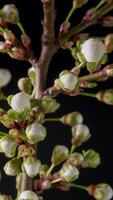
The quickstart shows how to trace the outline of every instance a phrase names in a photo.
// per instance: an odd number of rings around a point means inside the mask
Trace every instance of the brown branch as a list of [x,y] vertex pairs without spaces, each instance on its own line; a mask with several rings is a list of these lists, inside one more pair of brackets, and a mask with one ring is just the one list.
[[[55,0],[42,0],[43,6],[44,15],[43,26],[42,43],[42,47],[40,56],[39,60],[32,60],[30,61],[31,63],[35,68],[36,75],[35,92],[35,97],[39,99],[41,99],[44,93],[46,82],[48,69],[53,55],[56,51],[55,45],[54,25],[55,13]],[[25,174],[24,173],[22,180],[22,191],[28,189],[32,190],[32,178],[30,178]],[[37,156],[37,145],[34,145],[35,150]]]

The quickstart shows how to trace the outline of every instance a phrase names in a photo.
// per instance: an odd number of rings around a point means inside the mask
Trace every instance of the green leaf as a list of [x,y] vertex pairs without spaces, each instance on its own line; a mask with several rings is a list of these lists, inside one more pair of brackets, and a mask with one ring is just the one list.
[[106,54],[104,54],[99,63],[102,65],[107,63],[108,59],[108,55]]
[[39,105],[39,100],[38,100],[34,98],[33,97],[30,101],[31,105],[31,108],[38,107]]
[[14,119],[15,120],[19,119],[19,118],[18,114],[15,110],[12,109],[8,110],[7,114],[10,119]]
[[82,63],[86,62],[86,61],[84,56],[80,51],[78,54],[77,52],[77,56],[81,64]]

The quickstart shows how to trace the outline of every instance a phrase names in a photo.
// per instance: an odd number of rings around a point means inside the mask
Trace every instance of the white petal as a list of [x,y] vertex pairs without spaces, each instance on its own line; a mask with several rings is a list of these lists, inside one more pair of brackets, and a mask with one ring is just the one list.
[[5,69],[0,69],[0,87],[4,87],[5,86],[10,82],[11,78],[11,74],[9,70]]

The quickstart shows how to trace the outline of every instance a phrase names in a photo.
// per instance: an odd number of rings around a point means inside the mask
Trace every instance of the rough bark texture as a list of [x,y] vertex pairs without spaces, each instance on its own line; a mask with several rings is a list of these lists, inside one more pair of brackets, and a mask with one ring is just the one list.
[[[45,88],[47,76],[48,69],[53,55],[55,52],[55,42],[54,29],[55,11],[55,2],[54,0],[50,0],[46,1],[42,0],[43,6],[44,15],[43,26],[42,43],[42,47],[40,57],[38,60],[33,60],[31,61],[33,66],[34,66],[36,74],[35,93],[35,97],[39,99],[41,99],[43,95]],[[22,191],[27,190],[32,190],[32,181],[33,179],[29,177],[24,173],[22,179],[22,187],[21,189]],[[36,145],[34,147],[37,151],[37,145]]]

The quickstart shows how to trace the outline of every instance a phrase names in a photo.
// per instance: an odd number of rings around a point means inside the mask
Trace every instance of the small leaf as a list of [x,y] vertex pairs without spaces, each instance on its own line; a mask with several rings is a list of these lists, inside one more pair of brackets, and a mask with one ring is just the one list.
[[16,111],[12,109],[8,110],[7,114],[9,118],[14,119],[14,120],[19,119],[18,115]]
[[91,73],[95,72],[97,68],[97,64],[94,62],[88,62],[87,65],[87,70]]
[[108,55],[106,54],[104,54],[99,63],[102,65],[107,63],[108,59]]

